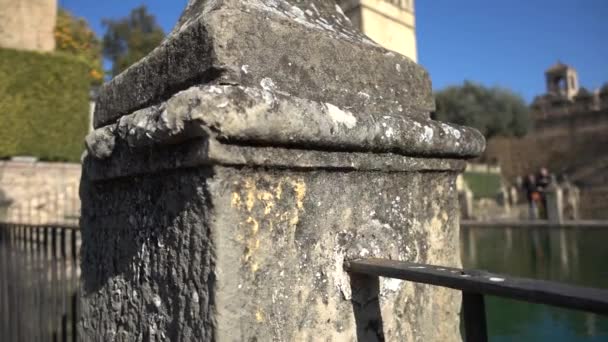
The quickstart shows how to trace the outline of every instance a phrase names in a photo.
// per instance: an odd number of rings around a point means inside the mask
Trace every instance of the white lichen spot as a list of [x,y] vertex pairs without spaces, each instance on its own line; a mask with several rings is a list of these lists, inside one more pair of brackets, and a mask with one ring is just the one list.
[[461,134],[460,130],[451,126],[447,124],[442,124],[442,129],[445,131],[447,131],[447,133],[453,136],[457,139],[459,139],[461,138]]
[[294,15],[301,19],[306,19],[304,12],[301,9],[296,6],[292,6],[291,11]]
[[370,253],[370,251],[368,249],[364,248],[360,251],[359,256],[362,257],[367,257]]
[[357,94],[358,96],[367,99],[365,100],[369,100],[372,97],[368,94],[360,91]]
[[396,68],[397,72],[401,72],[401,65],[400,64],[396,64]]
[[432,128],[427,126],[425,126],[424,129],[423,137],[423,141],[426,142],[430,143],[432,140],[434,136],[434,132]]
[[210,93],[222,94],[223,93],[223,89],[220,87],[213,85],[207,87],[207,91]]
[[345,125],[348,129],[355,127],[357,123],[357,119],[351,112],[345,111],[330,103],[326,103],[327,111],[333,122]]
[[218,108],[224,108],[228,106],[229,102],[228,101],[224,101],[226,102],[223,102],[217,105]]
[[265,90],[267,91],[271,91],[275,89],[276,87],[276,86],[271,78],[265,77],[267,78],[263,78],[260,82],[261,87]]
[[490,277],[489,280],[493,282],[504,282],[505,280],[504,278],[494,277]]
[[162,303],[161,299],[158,295],[154,295],[153,300],[153,304],[158,308],[160,307]]
[[263,91],[262,95],[264,99],[265,102],[269,105],[273,104],[275,100],[273,93],[276,89],[276,86],[272,80],[273,79],[267,78],[263,78],[260,83],[260,84],[263,89]]
[[427,267],[423,266],[411,266],[408,268],[413,269],[424,269]]
[[343,11],[339,5],[337,3],[335,6],[336,11],[343,16],[345,16],[345,15]]
[[197,292],[195,291],[194,290],[192,297],[192,301],[195,303],[199,303],[199,296]]
[[400,279],[390,278],[382,278],[382,292],[396,292],[400,290],[403,282],[404,281]]
[[388,138],[392,138],[394,135],[394,131],[392,127],[388,127],[385,133],[385,136]]
[[249,72],[249,65],[243,65],[241,68],[241,70],[244,72],[242,73],[248,74]]

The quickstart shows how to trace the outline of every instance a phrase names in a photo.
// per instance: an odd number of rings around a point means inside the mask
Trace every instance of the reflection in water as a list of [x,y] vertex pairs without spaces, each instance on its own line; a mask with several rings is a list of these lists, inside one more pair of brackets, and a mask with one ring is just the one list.
[[[519,229],[461,228],[461,244],[463,263],[465,267],[529,278],[557,281],[582,286],[608,288],[608,269],[604,264],[608,259],[608,249],[605,244],[608,239],[608,231],[564,229]],[[546,340],[565,341],[608,341],[608,318],[588,313],[490,297],[487,301],[487,309],[489,332],[492,341],[542,341]]]

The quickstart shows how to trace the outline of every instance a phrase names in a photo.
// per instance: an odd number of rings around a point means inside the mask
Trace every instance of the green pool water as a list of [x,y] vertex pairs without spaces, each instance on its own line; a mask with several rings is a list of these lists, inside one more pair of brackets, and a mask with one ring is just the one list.
[[[583,286],[608,289],[608,230],[548,229],[461,228],[461,253],[464,267],[486,270],[492,272],[515,276],[556,281]],[[608,341],[608,317],[568,310],[492,297],[488,297],[486,311],[490,341]]]

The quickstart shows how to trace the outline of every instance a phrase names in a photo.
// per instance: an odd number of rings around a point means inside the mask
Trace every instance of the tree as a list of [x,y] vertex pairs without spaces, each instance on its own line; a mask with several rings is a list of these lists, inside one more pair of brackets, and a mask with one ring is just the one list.
[[462,86],[452,86],[440,91],[435,94],[437,106],[437,110],[433,118],[440,120],[473,127],[478,129],[488,138],[499,135],[506,136],[524,136],[529,131],[531,124],[528,107],[523,99],[518,95],[507,89],[495,87],[489,88],[466,80]]
[[85,19],[75,17],[69,12],[64,9],[59,9],[57,19],[55,30],[55,39],[57,51],[75,56],[81,59],[90,66],[90,76],[94,83],[100,82],[103,78],[101,43]]
[[117,20],[109,19],[104,19],[103,24],[107,29],[103,39],[103,55],[112,62],[112,74],[115,76],[145,56],[161,43],[164,37],[164,30],[158,25],[154,16],[150,14],[145,6],[141,6],[132,10],[128,17],[122,18]]

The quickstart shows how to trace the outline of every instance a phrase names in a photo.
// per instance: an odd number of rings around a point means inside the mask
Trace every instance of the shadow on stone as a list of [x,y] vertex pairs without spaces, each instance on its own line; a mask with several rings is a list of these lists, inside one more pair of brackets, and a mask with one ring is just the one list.
[[[163,172],[148,178],[118,179],[100,183],[87,182],[85,174],[81,188],[81,196],[85,205],[81,221],[83,241],[83,287],[85,294],[100,291],[113,279],[112,288],[124,293],[127,288],[137,288],[144,284],[150,284],[152,278],[164,284],[152,292],[149,288],[143,296],[150,295],[154,292],[170,298],[183,283],[190,281],[201,282],[209,276],[211,254],[206,221],[208,214],[205,209],[207,204],[206,181],[213,173],[207,168],[191,169],[189,174],[193,183],[185,183],[173,172]],[[183,264],[186,254],[197,261]],[[120,305],[126,298],[118,298],[116,305]],[[209,284],[196,284],[202,288]],[[202,273],[194,275],[189,273]]]
[[362,342],[366,342],[385,341],[384,334],[383,325],[379,300],[379,278],[356,274],[350,274],[350,281],[352,292],[352,302],[356,325],[357,333],[357,341]]

